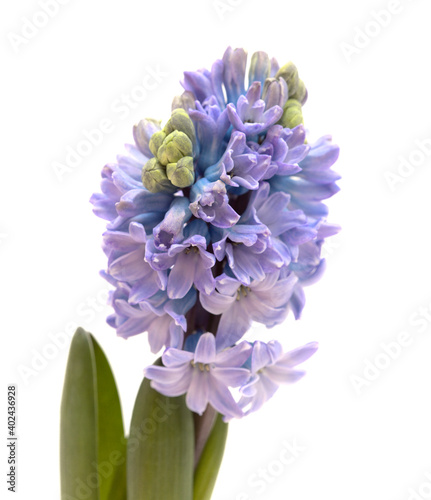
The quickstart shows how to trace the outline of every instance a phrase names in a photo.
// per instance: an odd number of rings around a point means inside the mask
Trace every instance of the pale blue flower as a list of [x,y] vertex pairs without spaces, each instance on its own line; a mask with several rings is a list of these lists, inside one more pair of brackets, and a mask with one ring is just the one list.
[[212,293],[215,287],[215,281],[211,270],[215,263],[215,257],[206,250],[209,240],[207,225],[202,220],[195,220],[185,227],[185,237],[182,242],[171,245],[169,249],[165,251],[161,251],[155,247],[153,239],[150,239],[147,245],[145,258],[151,268],[159,273],[169,269],[169,275],[167,278],[167,289],[168,297],[172,299],[183,298],[194,284],[198,291],[208,294]]
[[163,366],[150,366],[145,369],[145,376],[152,381],[151,386],[164,395],[173,397],[181,395],[186,393],[186,403],[191,410],[201,415],[209,404],[216,410],[227,418],[242,417],[243,413],[231,394],[230,387],[238,387],[244,384],[250,377],[250,371],[241,367],[250,355],[251,347],[248,343],[244,342],[232,348],[221,351],[217,349],[214,334],[205,332],[198,341],[194,353],[174,348],[167,349],[162,356]]
[[208,168],[205,173],[205,177],[211,181],[222,180],[226,185],[236,187],[242,186],[242,187],[253,191],[259,187],[259,181],[265,176],[271,161],[271,156],[261,154],[250,149],[246,144],[246,137],[244,133],[236,131],[232,133],[230,141],[224,153],[219,162]]
[[177,196],[174,199],[162,222],[153,229],[154,243],[157,248],[162,250],[166,250],[170,248],[172,244],[182,241],[183,237],[184,224],[189,220],[192,214],[189,208],[190,202],[188,198]]
[[228,104],[227,109],[230,122],[235,129],[249,136],[256,136],[267,130],[270,126],[276,123],[281,117],[283,113],[283,109],[279,105],[275,105],[266,110],[266,102],[261,99],[261,86],[260,82],[254,82],[248,90],[245,96],[241,95],[238,99],[236,106],[232,103]]
[[196,100],[196,109],[189,110],[190,117],[195,122],[200,148],[197,165],[201,172],[204,172],[207,167],[217,162],[220,157],[225,145],[224,139],[229,128],[230,124],[226,109],[220,109],[215,96],[211,96],[202,103]]
[[271,341],[267,343],[257,341],[253,343],[252,353],[249,361],[251,372],[251,376],[248,382],[240,388],[243,395],[239,402],[240,407],[248,414],[259,409],[267,400],[271,398],[278,389],[281,384],[286,384],[296,382],[304,376],[306,372],[296,369],[296,366],[304,362],[316,352],[318,345],[315,341],[283,354],[281,343],[275,341]]
[[104,249],[108,256],[108,274],[118,281],[132,283],[130,299],[135,303],[152,296],[158,291],[166,289],[167,281],[167,271],[163,270],[154,270],[147,262],[145,258],[146,246],[147,239],[144,227],[140,224],[136,222],[131,222],[129,226],[129,233],[117,231],[108,231],[103,235],[104,239]]
[[221,237],[213,243],[213,250],[217,260],[222,261],[226,256],[229,269],[243,284],[247,285],[253,280],[262,280],[267,273],[271,273],[279,269],[283,266],[284,262],[283,258],[274,246],[270,235],[270,231],[266,225],[261,223],[257,217],[255,208],[251,204],[236,225],[226,229],[221,233]]
[[219,349],[233,345],[241,339],[254,321],[264,324],[269,328],[281,323],[287,315],[287,306],[297,278],[293,273],[280,277],[279,271],[266,275],[262,281],[252,281],[248,286],[244,286],[237,279],[224,275],[216,279],[216,290],[210,295],[200,294],[199,298],[202,305],[205,309],[213,314],[221,316],[216,335],[216,341]]
[[238,221],[240,217],[229,204],[229,200],[225,184],[220,180],[213,182],[208,181],[206,178],[202,178],[192,187],[190,195],[191,202],[189,207],[194,216],[200,218],[204,221],[220,228],[227,228],[232,226]]
[[152,352],[156,353],[164,346],[180,347],[183,345],[184,333],[187,329],[187,323],[185,315],[196,302],[196,291],[192,288],[184,298],[177,300],[169,300],[165,292],[158,292],[148,300],[133,304],[130,299],[131,289],[129,285],[119,282],[116,289],[110,296],[110,303],[114,310],[114,314],[108,317],[108,324],[115,328],[120,337],[127,338],[141,333],[148,332],[148,340]]

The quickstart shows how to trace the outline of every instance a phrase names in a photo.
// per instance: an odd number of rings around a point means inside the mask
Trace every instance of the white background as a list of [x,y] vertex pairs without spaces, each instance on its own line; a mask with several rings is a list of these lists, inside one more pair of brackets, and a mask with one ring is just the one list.
[[[58,434],[60,401],[71,328],[78,324],[93,332],[109,357],[118,382],[127,427],[144,366],[152,361],[144,334],[124,342],[104,323],[109,310],[103,303],[107,284],[97,275],[106,263],[100,247],[104,223],[93,215],[88,200],[99,189],[100,169],[132,140],[132,126],[142,117],[168,118],[172,96],[179,94],[182,71],[208,67],[230,46],[266,51],[282,64],[293,59],[309,89],[309,100],[303,112],[313,138],[330,133],[342,149],[336,170],[342,174],[341,191],[329,203],[331,220],[344,228],[326,250],[329,265],[323,279],[307,291],[307,304],[301,321],[290,319],[273,331],[259,330],[265,340],[276,338],[288,349],[316,339],[321,344],[318,353],[307,364],[308,375],[298,384],[284,388],[258,413],[231,424],[226,453],[213,500],[279,499],[392,500],[431,498],[431,407],[430,403],[431,303],[430,279],[431,141],[430,3],[426,1],[303,1],[289,2],[246,0],[159,2],[66,1],[28,40],[17,37],[29,34],[28,22],[44,23],[40,1],[4,2],[1,8],[1,129],[0,243],[2,353],[0,487],[2,498],[59,498]],[[16,496],[6,491],[6,385],[18,383],[19,478]],[[75,148],[84,135],[108,118],[112,128],[78,165],[60,177],[53,170],[53,162],[65,162],[67,148]],[[143,83],[149,68],[163,76],[143,100],[119,108],[119,101]],[[295,442],[300,450],[288,466],[279,461],[287,443]],[[391,190],[387,172],[398,175],[402,156],[407,162]],[[53,351],[52,335],[64,344]],[[383,348],[390,344],[395,353],[390,359]],[[395,347],[401,336],[409,345]]]

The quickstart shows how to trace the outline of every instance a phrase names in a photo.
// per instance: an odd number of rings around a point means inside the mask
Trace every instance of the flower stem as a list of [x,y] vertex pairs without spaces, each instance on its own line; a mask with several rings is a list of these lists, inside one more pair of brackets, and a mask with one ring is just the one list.
[[201,455],[206,443],[213,428],[217,414],[216,410],[210,405],[208,405],[204,413],[200,416],[197,414],[193,414],[194,419],[195,435],[195,445],[194,464],[195,468],[199,462]]

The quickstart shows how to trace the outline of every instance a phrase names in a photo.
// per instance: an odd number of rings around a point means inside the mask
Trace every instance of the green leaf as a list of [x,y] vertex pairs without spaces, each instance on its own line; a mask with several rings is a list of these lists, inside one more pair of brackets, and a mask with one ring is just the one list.
[[138,393],[134,407],[128,444],[127,471],[127,491],[129,500],[192,500],[193,476],[194,435],[192,412],[186,406],[184,397],[171,398],[162,395],[150,387],[150,381],[144,378]]
[[60,438],[61,500],[75,500],[81,498],[88,500],[126,500],[126,444],[119,398],[114,378],[108,362],[102,350],[92,335],[79,327],[72,340],[67,366],[61,406]]
[[228,431],[228,424],[224,423],[222,419],[222,415],[218,414],[212,430],[204,448],[199,462],[196,468],[194,478],[194,487],[193,500],[210,500],[222,460],[224,452]]

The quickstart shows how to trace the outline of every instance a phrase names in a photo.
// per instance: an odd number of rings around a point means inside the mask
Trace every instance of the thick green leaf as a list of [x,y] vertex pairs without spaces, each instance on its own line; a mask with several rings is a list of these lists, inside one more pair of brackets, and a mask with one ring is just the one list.
[[150,387],[150,381],[144,378],[138,393],[133,412],[128,443],[127,472],[127,491],[129,500],[192,500],[193,476],[194,434],[192,413],[187,407],[183,397],[170,398],[162,395]]
[[228,424],[224,423],[220,414],[218,414],[213,428],[204,448],[199,462],[196,467],[194,479],[194,487],[193,500],[210,500],[224,453],[228,430]]
[[98,410],[98,461],[102,480],[100,484],[100,500],[125,500],[127,496],[126,491],[126,473],[127,441],[124,435],[124,430],[120,400],[113,374],[107,359],[96,340],[90,335],[93,345],[96,363]]
[[72,341],[67,366],[61,406],[60,439],[60,457],[62,500],[75,500],[83,497],[89,500],[124,500],[126,496],[126,445],[120,403],[116,386],[109,364],[103,352],[91,334],[78,327]]

